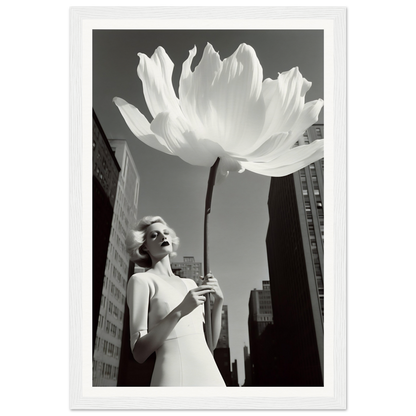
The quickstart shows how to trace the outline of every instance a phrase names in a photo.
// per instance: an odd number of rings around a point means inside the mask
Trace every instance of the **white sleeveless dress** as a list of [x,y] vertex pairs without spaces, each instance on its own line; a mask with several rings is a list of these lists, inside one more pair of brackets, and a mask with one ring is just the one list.
[[[203,327],[203,316],[204,308],[202,304],[189,314],[181,318],[160,348],[156,352],[156,360],[150,386],[226,386],[206,342]],[[180,279],[183,283],[183,290],[179,290],[155,274],[149,272],[136,274],[130,278],[127,289],[127,302],[130,314],[130,337],[132,350],[138,338],[143,336],[155,326],[181,302],[189,290],[198,286],[192,279]]]

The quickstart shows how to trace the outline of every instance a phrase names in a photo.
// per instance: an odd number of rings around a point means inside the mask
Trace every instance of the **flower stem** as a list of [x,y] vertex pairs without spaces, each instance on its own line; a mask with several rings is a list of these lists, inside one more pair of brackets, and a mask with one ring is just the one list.
[[[211,211],[211,205],[213,189],[214,188],[217,169],[221,158],[218,158],[211,168],[208,181],[205,205],[204,232],[204,276],[206,276],[210,271],[208,253],[208,216]],[[214,349],[212,335],[211,309],[210,300],[210,294],[206,294],[206,301],[204,306],[205,314],[205,333],[207,344],[212,354]]]

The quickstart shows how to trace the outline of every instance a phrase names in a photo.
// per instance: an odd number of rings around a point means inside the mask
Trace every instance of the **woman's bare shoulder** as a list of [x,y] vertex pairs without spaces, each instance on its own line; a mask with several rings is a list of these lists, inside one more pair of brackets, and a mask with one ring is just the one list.
[[134,273],[130,278],[127,285],[127,293],[134,293],[138,291],[142,293],[149,292],[152,297],[156,290],[156,285],[152,275],[145,273]]
[[141,279],[146,278],[147,273],[143,272],[138,272],[140,273],[135,273],[129,278],[132,279],[137,280]]
[[130,285],[134,284],[147,283],[151,280],[151,276],[148,273],[142,272],[138,273],[136,273],[131,276],[128,283]]

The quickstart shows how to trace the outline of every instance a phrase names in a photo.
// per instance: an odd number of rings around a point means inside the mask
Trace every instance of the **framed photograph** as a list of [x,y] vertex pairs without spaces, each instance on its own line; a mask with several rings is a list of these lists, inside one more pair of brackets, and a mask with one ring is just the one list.
[[[346,9],[341,7],[74,7],[70,9],[70,277],[70,409],[346,409]],[[166,295],[187,297],[190,291],[204,291],[203,275],[212,274],[215,287],[199,314],[204,323],[207,345],[201,346],[192,338],[203,322],[181,319],[172,326],[155,352],[140,361],[134,347],[165,318],[153,312],[163,303],[161,283],[150,282],[146,302],[146,328],[135,326],[136,309],[132,287],[144,276],[159,269],[154,251],[148,266],[137,256],[144,255],[129,239],[130,231],[146,215],[165,219],[166,244],[171,246],[168,270],[177,279]]]

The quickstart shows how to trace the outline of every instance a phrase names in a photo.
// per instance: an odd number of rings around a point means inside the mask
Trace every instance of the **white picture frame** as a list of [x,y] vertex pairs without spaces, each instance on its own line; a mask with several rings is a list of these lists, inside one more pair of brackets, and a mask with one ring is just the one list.
[[[96,414],[135,414],[146,415],[177,414],[226,415],[263,414],[300,415],[349,414],[352,405],[351,392],[351,141],[351,7],[346,3],[69,3],[66,8],[66,210],[66,238],[66,412],[73,415]],[[329,380],[323,388],[305,388],[275,387],[228,389],[170,388],[92,387],[91,382],[91,269],[91,184],[92,62],[92,30],[132,28],[150,29],[165,28],[204,28],[208,29],[249,28],[297,29],[304,28],[323,29],[325,34],[325,169],[331,172],[325,186],[332,195],[327,200],[325,221],[333,224],[331,238],[332,246],[325,254],[334,273],[333,298],[327,305],[333,310],[333,319],[325,333],[331,358]]]

